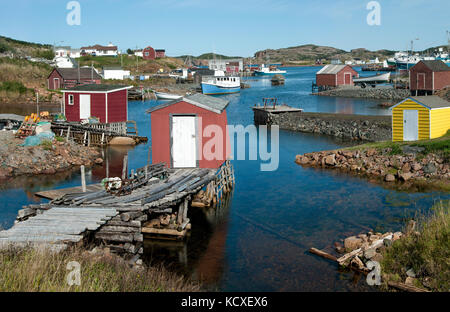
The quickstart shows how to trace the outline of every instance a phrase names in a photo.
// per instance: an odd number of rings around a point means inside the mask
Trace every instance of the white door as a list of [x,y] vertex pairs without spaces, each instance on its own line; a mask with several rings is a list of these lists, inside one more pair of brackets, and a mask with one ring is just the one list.
[[403,140],[406,141],[414,141],[418,140],[418,110],[403,110],[403,120],[404,124],[403,133]]
[[91,99],[90,95],[80,94],[80,119],[88,119],[91,115]]
[[171,131],[172,139],[172,151],[173,168],[190,168],[197,167],[197,159],[196,120],[196,116],[172,116],[172,127]]

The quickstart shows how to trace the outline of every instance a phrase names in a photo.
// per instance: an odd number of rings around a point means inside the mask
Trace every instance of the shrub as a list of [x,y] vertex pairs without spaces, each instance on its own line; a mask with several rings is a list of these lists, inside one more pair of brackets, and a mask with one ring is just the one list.
[[425,282],[433,291],[449,291],[450,285],[450,201],[442,201],[433,206],[430,215],[419,217],[419,234],[412,234],[394,242],[392,246],[386,250],[382,263],[382,272],[390,276],[398,276],[401,280],[405,280],[406,276],[406,270],[412,268],[420,282]]
[[6,81],[0,84],[0,89],[1,91],[14,92],[22,94],[24,94],[31,90],[27,88],[23,85],[23,83],[16,81]]

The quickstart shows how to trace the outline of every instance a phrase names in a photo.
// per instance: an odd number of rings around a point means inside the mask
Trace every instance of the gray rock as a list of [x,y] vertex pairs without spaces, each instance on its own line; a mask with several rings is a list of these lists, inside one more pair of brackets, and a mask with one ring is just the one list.
[[386,237],[383,241],[384,246],[389,247],[392,245],[392,240],[387,238]]
[[429,163],[423,167],[423,169],[424,173],[428,174],[432,174],[436,172],[437,168],[436,167],[433,163]]
[[416,276],[416,274],[412,268],[406,271],[406,275],[409,277],[415,278]]

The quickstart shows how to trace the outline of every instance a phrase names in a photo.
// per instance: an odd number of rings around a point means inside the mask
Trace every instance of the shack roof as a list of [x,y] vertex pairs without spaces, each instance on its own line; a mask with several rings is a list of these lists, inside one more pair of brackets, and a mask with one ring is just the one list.
[[446,65],[443,61],[439,60],[423,60],[421,62],[434,72],[450,71],[450,67]]
[[349,65],[326,65],[316,74],[336,74],[338,73],[346,67]]
[[390,109],[392,109],[408,100],[411,100],[429,109],[450,108],[450,102],[438,96],[412,96],[397,104]]
[[88,84],[84,85],[79,85],[69,89],[63,90],[61,91],[64,92],[74,92],[78,93],[85,92],[106,93],[117,91],[119,91],[132,88],[132,86],[116,85],[93,84],[92,84]]
[[91,79],[92,76],[94,80],[99,80],[103,78],[94,70],[90,68],[56,68],[53,70],[55,70],[60,74],[63,79],[68,80],[78,80],[78,78],[83,79]]
[[183,101],[193,105],[213,112],[219,114],[221,114],[228,105],[229,101],[214,97],[201,94],[194,94],[182,98],[178,100],[176,100],[159,105],[149,109],[145,112],[150,113],[155,111]]

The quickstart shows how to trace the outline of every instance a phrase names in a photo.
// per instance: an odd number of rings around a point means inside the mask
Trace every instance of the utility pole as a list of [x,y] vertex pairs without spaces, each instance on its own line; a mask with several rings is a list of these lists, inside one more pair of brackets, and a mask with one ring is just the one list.
[[37,105],[37,116],[39,116],[39,94],[37,90],[36,93],[36,99],[37,103],[36,101]]

